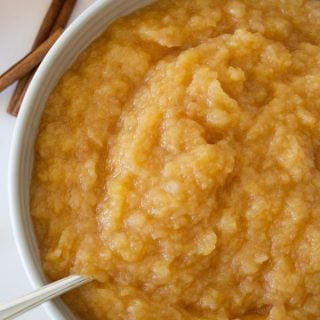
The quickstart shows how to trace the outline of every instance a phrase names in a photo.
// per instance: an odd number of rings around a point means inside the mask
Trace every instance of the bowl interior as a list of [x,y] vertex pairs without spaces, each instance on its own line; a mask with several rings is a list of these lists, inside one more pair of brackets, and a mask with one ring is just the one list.
[[[116,19],[150,3],[155,0],[99,0],[86,10],[81,16],[77,18],[63,34],[49,52],[36,73],[24,99],[16,125],[11,149],[9,173],[9,200],[13,230],[18,250],[28,277],[35,289],[48,283],[41,267],[40,258],[29,212],[29,192],[33,163],[33,155],[34,145],[42,112],[49,94],[55,86],[58,80],[84,49],[95,39]],[[77,319],[59,298],[54,301],[48,302],[45,306],[52,319]]]

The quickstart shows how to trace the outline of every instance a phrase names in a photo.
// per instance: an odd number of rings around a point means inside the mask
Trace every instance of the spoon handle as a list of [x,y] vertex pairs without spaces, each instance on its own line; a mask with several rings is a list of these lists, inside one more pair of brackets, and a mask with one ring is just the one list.
[[23,313],[39,305],[48,300],[58,296],[68,291],[84,284],[92,280],[90,278],[77,275],[72,275],[67,277],[49,284],[37,289],[30,293],[21,297],[5,303],[0,303],[0,320],[8,320],[13,319]]

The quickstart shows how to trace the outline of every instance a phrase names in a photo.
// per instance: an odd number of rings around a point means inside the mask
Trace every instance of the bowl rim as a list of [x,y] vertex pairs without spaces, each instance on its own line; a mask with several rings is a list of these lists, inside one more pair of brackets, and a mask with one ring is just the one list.
[[[42,286],[46,284],[44,273],[36,262],[35,256],[39,257],[38,250],[34,245],[34,240],[33,228],[30,222],[29,208],[26,208],[21,199],[21,194],[25,199],[29,199],[29,182],[21,181],[21,172],[26,171],[26,164],[22,161],[28,147],[26,141],[28,137],[27,133],[33,130],[38,131],[39,120],[35,120],[36,117],[40,118],[42,111],[36,113],[39,102],[35,98],[45,79],[51,76],[58,56],[64,53],[65,48],[79,31],[83,29],[88,23],[93,21],[98,16],[99,12],[117,9],[114,17],[105,22],[105,27],[87,42],[86,47],[91,43],[117,18],[155,1],[156,0],[96,0],[73,21],[54,44],[40,65],[27,91],[22,103],[21,109],[16,121],[10,148],[8,176],[8,188],[9,208],[11,224],[15,243],[19,256],[28,279],[34,289]],[[70,319],[75,318],[70,311],[58,298],[47,302],[43,304],[46,312],[51,319]],[[20,183],[28,184],[27,191],[23,190],[24,186]],[[33,238],[30,242],[30,234]]]
[[[23,100],[19,114],[16,121],[10,148],[9,161],[8,180],[9,206],[11,225],[12,230],[16,247],[25,272],[29,281],[34,289],[39,287],[45,284],[44,279],[35,266],[35,261],[28,245],[28,235],[26,231],[26,223],[23,217],[19,194],[17,191],[19,188],[19,170],[24,139],[24,134],[31,118],[30,113],[30,106],[32,97],[37,90],[38,83],[46,74],[48,69],[54,62],[55,56],[59,54],[64,46],[77,31],[86,23],[93,18],[106,2],[110,2],[114,0],[99,0],[94,2],[87,8],[69,25],[51,48],[41,63],[34,76]],[[60,310],[54,301],[49,301],[43,305],[46,313],[53,319],[61,319],[65,318],[65,314]]]

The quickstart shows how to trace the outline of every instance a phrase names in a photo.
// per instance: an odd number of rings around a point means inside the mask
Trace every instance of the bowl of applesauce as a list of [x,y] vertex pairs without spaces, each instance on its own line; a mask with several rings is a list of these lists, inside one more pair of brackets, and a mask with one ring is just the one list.
[[136,320],[295,320],[320,319],[320,157],[320,2],[316,0],[214,0],[194,0],[124,1],[98,1],[68,29],[50,52],[38,71],[25,99],[17,124],[12,149],[10,176],[10,198],[14,230],[20,253],[32,284],[36,287],[71,274],[89,276],[95,280],[65,295],[62,299],[48,304],[46,308],[53,319]]

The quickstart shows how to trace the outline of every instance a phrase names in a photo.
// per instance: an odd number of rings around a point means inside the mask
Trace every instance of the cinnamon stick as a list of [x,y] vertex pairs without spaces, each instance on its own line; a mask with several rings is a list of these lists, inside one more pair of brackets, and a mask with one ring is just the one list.
[[19,79],[23,77],[34,68],[39,65],[42,60],[51,47],[62,33],[64,29],[59,28],[45,41],[36,49],[27,55],[8,70],[0,76],[0,92],[13,83]]
[[6,111],[11,114],[13,116],[17,116],[19,112],[23,99],[31,81],[35,73],[36,69],[35,69],[30,73],[28,73],[28,75],[24,77],[19,81],[17,86],[18,90],[16,96],[14,93],[10,101],[9,106]]
[[[36,49],[42,42],[46,40],[50,33],[56,20],[59,13],[62,7],[64,0],[52,0],[52,1],[47,11],[44,19],[42,22],[35,40],[32,47],[32,50]],[[15,116],[16,116],[19,110],[22,99],[26,90],[24,90],[27,83],[30,83],[30,76],[32,79],[34,72],[29,74],[28,74],[18,81],[18,83],[11,97],[9,104],[7,108],[7,112]]]
[[[54,33],[54,32],[60,28],[64,28],[68,21],[70,17],[76,3],[76,0],[62,0],[58,1],[53,0],[51,5],[44,20],[40,29],[37,37],[35,43],[45,34],[46,26],[48,26],[50,20],[51,29],[50,34]],[[18,82],[18,84],[13,94],[8,107],[7,112],[14,116],[18,114],[24,95],[28,87],[35,72],[31,74],[26,76]],[[56,11],[58,12],[53,19],[53,17]],[[38,35],[42,32],[43,35]],[[52,22],[52,19],[56,20]],[[51,17],[51,19],[47,17]]]
[[66,25],[72,13],[77,0],[65,0],[63,5],[53,27],[51,32],[56,32],[54,31],[60,28],[65,28]]
[[40,27],[37,35],[34,41],[32,49],[33,50],[48,38],[48,36],[53,33],[51,32],[59,14],[60,14],[62,6],[63,6],[64,0],[52,0],[52,1],[48,9],[44,19]]
[[25,87],[28,81],[29,77],[28,73],[26,76],[19,80],[10,99],[9,104],[7,108],[7,112],[12,115],[16,116],[17,114],[18,113],[14,110],[18,107],[15,106],[20,102],[18,102],[20,98],[23,93]]

